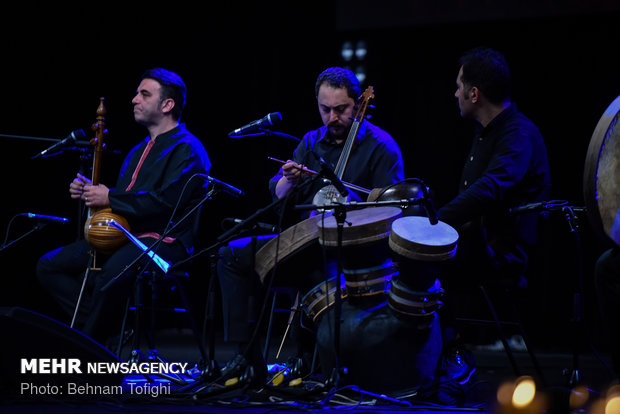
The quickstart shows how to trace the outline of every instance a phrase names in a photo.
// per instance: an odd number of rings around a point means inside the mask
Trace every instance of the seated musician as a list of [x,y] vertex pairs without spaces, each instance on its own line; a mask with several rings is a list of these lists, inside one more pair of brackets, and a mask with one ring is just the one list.
[[[544,141],[539,130],[530,120],[517,110],[516,104],[511,100],[511,78],[505,58],[497,51],[480,48],[464,54],[459,61],[460,67],[456,81],[457,89],[455,94],[462,117],[476,122],[477,132],[461,176],[458,195],[438,210],[439,219],[453,226],[459,233],[459,244],[453,264],[453,273],[446,273],[444,286],[448,292],[459,282],[468,286],[477,286],[483,282],[504,280],[516,285],[524,283],[528,260],[528,249],[535,245],[537,237],[537,216],[531,213],[511,216],[507,213],[509,208],[524,204],[546,200],[550,191],[550,168]],[[446,301],[442,317],[443,325],[449,324],[453,303]],[[444,335],[444,341],[451,342],[449,335]]]
[[[354,122],[355,106],[361,94],[360,83],[352,71],[332,66],[319,75],[315,85],[315,93],[323,126],[306,134],[294,152],[293,159],[287,161],[269,183],[270,192],[278,199],[288,197],[283,213],[289,217],[292,213],[289,207],[298,204],[312,204],[315,195],[325,184],[300,172],[302,165],[314,171],[321,171],[321,158],[334,170],[338,162]],[[266,241],[262,239],[250,243],[235,241],[220,250],[222,257],[218,262],[217,268],[222,294],[225,341],[238,344],[240,354],[226,365],[223,376],[238,375],[250,365],[254,370],[254,383],[258,385],[264,381],[266,370],[259,343],[252,335],[254,326],[249,315],[258,315],[257,311],[251,308],[260,306],[264,297],[263,288],[253,266],[255,253]],[[341,181],[367,189],[382,188],[405,179],[401,151],[394,139],[385,131],[363,119],[356,135],[355,140]],[[310,261],[299,264],[299,273],[295,275],[296,279],[318,277],[317,284],[325,279],[321,254],[318,250]],[[285,223],[293,224],[308,216],[306,212]],[[350,194],[359,199],[366,199],[366,194],[354,194],[355,190],[349,190]],[[296,280],[283,281],[290,286],[295,284]],[[311,179],[310,185],[304,184]]]
[[[93,185],[90,179],[79,173],[69,187],[72,199],[82,200],[91,211],[110,207],[113,214],[125,217],[132,232],[145,246],[151,246],[165,231],[170,222],[181,218],[204,197],[205,177],[210,168],[210,161],[201,142],[179,122],[185,104],[186,90],[185,84],[177,74],[160,68],[154,68],[144,73],[132,102],[135,121],[147,128],[149,135],[131,150],[123,162],[115,188],[109,188],[102,184]],[[131,241],[111,253],[95,252],[97,270],[89,272],[85,290],[81,299],[75,327],[94,339],[104,343],[106,339],[119,334],[126,301],[132,290],[138,265],[122,273],[143,251]],[[68,315],[73,315],[82,285],[83,278],[90,263],[92,247],[87,240],[80,240],[45,254],[37,263],[37,276],[40,282],[52,295]],[[194,243],[193,221],[185,219],[154,250],[158,256],[172,264],[185,258],[191,253]],[[143,265],[150,262],[145,255]],[[121,274],[113,283],[107,284]]]

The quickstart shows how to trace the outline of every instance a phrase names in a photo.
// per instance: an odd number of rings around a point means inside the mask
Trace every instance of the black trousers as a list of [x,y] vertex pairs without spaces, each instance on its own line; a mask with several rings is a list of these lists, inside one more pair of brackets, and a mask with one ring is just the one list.
[[217,272],[222,298],[222,309],[224,338],[225,342],[246,343],[250,340],[254,324],[259,315],[261,303],[264,298],[264,290],[258,276],[254,270],[255,253],[274,236],[252,236],[231,241],[228,245],[219,250],[220,258],[217,263]]
[[[142,260],[103,290],[101,290],[141,254],[142,250],[129,241],[108,257],[96,253],[96,265],[100,270],[88,270],[88,279],[83,293],[74,327],[94,339],[100,342],[115,334],[119,333],[126,302],[132,291],[137,272],[146,265],[155,266],[146,255]],[[71,321],[91,257],[91,246],[84,240],[80,240],[54,250],[42,256],[38,261],[36,271],[38,280],[59,304],[68,316],[67,323]],[[171,264],[188,256],[186,250],[179,242],[168,243],[160,243],[155,252]],[[140,239],[145,245],[149,246],[156,241],[151,238]]]
[[[273,238],[273,235],[240,238],[231,242],[219,251],[221,256],[217,264],[217,272],[221,290],[222,300],[224,339],[228,342],[240,344],[246,344],[250,341],[262,308],[265,304],[268,282],[268,278],[272,277],[271,271],[266,277],[264,286],[254,268],[256,252]],[[316,243],[306,247],[278,265],[273,284],[277,286],[285,286],[297,289],[302,295],[310,291],[312,287],[317,285],[325,280],[326,274],[335,276],[335,264],[329,255],[324,257],[320,246]]]

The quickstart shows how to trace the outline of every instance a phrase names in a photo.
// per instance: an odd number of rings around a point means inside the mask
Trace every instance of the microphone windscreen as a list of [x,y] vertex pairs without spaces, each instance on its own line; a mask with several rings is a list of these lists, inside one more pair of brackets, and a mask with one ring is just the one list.
[[73,131],[73,135],[76,140],[78,140],[82,139],[86,137],[85,132],[82,130],[84,129],[78,129],[80,130]]
[[269,114],[269,120],[270,124],[274,124],[282,121],[282,117],[280,113],[278,112],[274,113]]

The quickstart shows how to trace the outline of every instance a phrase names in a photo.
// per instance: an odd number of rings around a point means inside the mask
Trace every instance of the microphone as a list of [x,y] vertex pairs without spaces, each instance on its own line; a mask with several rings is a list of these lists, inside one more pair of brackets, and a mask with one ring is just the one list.
[[310,153],[311,152],[319,163],[320,163],[321,167],[319,174],[328,179],[337,190],[342,197],[348,197],[349,193],[345,186],[330,167],[325,161],[325,160],[313,151],[311,149]]
[[70,220],[66,218],[53,216],[37,214],[33,213],[22,213],[19,215],[24,216],[25,216],[32,219],[36,219],[38,221],[43,222],[47,222],[62,223],[62,224],[66,223]]
[[[278,225],[274,225],[266,223],[258,222],[254,222],[256,223],[253,223],[255,228],[272,233],[279,233]],[[238,224],[239,224],[245,221],[244,220],[237,218],[227,218],[224,220]]]
[[507,211],[509,215],[521,214],[521,213],[557,210],[568,204],[568,201],[558,200],[554,200],[552,201],[548,201],[536,202],[523,205],[511,208]]
[[428,195],[423,198],[423,202],[424,208],[425,209],[431,225],[436,225],[438,222],[438,216],[431,198]]
[[42,151],[38,154],[32,157],[31,159],[35,159],[45,155],[49,152],[70,144],[75,142],[78,140],[85,138],[85,134],[83,130],[79,129],[71,132],[68,136],[61,140],[60,140],[48,148]]
[[241,198],[245,196],[245,193],[241,190],[233,186],[228,184],[209,176],[207,176],[207,180],[211,182],[214,187],[218,187],[225,191],[226,192],[238,198]]
[[275,112],[267,115],[261,119],[254,121],[250,123],[232,131],[228,134],[230,138],[231,137],[255,130],[265,126],[272,125],[281,121],[282,121],[282,117],[279,112]]

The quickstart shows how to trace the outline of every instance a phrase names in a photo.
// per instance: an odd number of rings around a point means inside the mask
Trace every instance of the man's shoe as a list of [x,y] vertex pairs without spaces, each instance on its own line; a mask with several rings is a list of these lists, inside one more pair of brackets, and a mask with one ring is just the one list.
[[215,382],[224,387],[235,387],[248,386],[252,388],[260,388],[265,385],[266,377],[266,365],[258,363],[250,364],[242,354],[238,354],[233,359],[228,362],[221,372],[220,378]]
[[446,348],[442,355],[441,364],[438,373],[439,381],[439,385],[436,391],[436,398],[438,403],[448,406],[461,406],[466,400],[470,387],[470,381],[476,370],[474,358],[472,353],[461,346]]
[[303,377],[309,374],[309,370],[304,361],[303,358],[298,357],[294,357],[289,359],[285,365],[274,365],[274,370],[269,372],[270,378],[267,384],[271,386],[288,386],[295,387],[300,385],[303,381]]
[[454,381],[462,385],[469,381],[469,380],[475,371],[475,363],[473,355],[471,352],[463,348],[457,348],[444,355],[442,363],[443,370],[445,373],[445,377],[447,380]]

